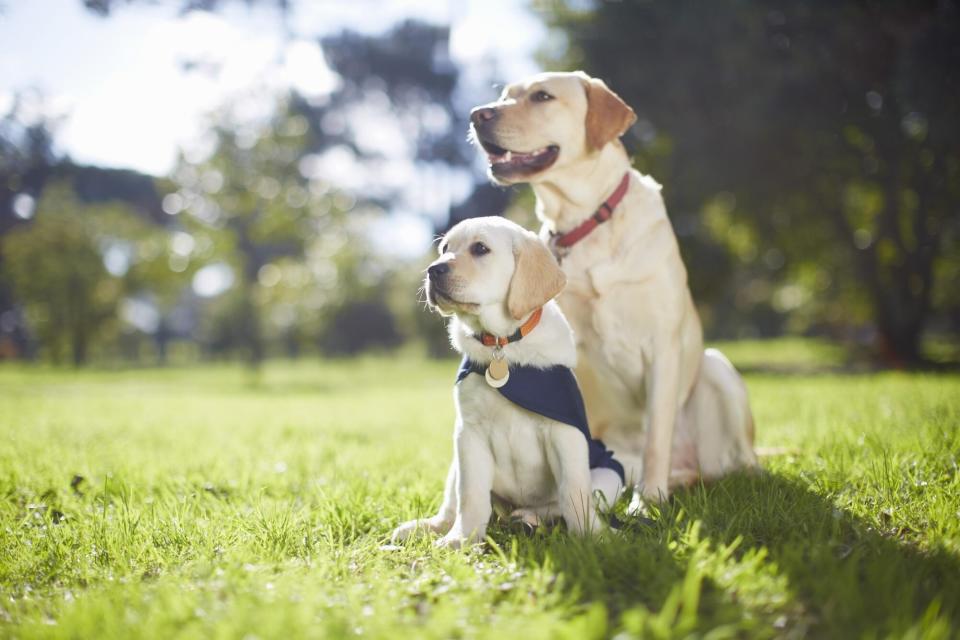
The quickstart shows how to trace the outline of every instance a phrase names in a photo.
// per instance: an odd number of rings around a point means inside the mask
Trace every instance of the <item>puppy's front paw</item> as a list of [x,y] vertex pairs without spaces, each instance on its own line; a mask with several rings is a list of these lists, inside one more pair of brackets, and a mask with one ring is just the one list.
[[410,538],[427,532],[440,533],[446,533],[447,529],[446,523],[438,518],[434,517],[430,518],[413,520],[405,522],[395,528],[391,536],[391,542],[395,543],[404,541]]
[[449,533],[435,542],[435,546],[439,548],[460,549],[469,545],[473,542],[469,538],[453,533]]
[[633,517],[645,517],[649,515],[649,512],[647,504],[639,491],[634,491],[632,495],[631,500],[626,510],[626,515]]

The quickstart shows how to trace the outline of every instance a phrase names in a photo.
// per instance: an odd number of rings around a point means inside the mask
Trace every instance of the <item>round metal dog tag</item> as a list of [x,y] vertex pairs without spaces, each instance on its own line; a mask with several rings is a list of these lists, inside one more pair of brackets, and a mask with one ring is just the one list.
[[492,387],[499,388],[505,385],[509,378],[509,367],[506,361],[502,358],[496,359],[495,357],[488,366],[485,372],[485,378],[487,383]]

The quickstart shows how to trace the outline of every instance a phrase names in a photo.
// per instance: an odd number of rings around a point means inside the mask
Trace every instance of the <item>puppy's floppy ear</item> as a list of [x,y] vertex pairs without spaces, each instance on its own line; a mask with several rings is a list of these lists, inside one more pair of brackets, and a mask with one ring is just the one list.
[[591,150],[598,150],[608,143],[622,136],[636,120],[636,113],[618,95],[608,88],[602,80],[582,74],[584,80],[588,104],[585,126],[587,147]]
[[561,292],[566,283],[566,277],[548,248],[531,233],[523,237],[514,248],[516,263],[507,298],[507,307],[510,314],[514,319],[519,320],[534,310],[542,306]]

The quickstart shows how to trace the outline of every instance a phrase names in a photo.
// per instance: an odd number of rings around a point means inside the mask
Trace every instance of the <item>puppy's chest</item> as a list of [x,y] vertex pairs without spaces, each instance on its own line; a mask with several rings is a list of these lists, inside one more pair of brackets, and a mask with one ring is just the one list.
[[554,498],[555,484],[549,465],[547,450],[550,445],[550,430],[565,427],[518,407],[492,388],[478,375],[470,375],[458,385],[458,402],[463,428],[472,430],[486,442],[493,459],[494,467],[493,492],[517,505],[538,504]]

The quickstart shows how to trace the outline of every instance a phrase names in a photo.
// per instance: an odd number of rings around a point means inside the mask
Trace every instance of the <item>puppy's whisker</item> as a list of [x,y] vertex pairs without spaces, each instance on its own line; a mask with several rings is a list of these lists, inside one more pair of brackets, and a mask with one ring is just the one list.
[[423,310],[429,312],[431,306],[427,294],[425,286],[418,287],[416,294],[416,299],[419,304],[422,305]]

